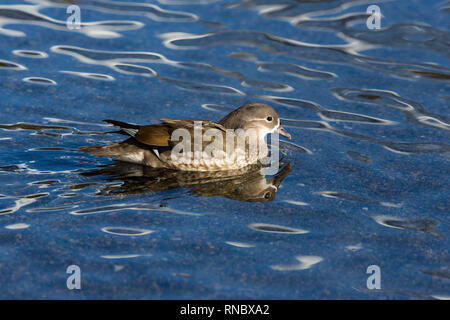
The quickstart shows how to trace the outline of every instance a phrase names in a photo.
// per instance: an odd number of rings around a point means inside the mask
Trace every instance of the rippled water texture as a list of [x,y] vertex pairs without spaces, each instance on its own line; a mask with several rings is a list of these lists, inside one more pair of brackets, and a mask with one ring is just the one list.
[[[443,1],[251,0],[165,0],[140,2],[95,0],[5,0],[0,5],[0,298],[181,298],[356,299],[413,298],[436,299],[450,298],[449,209],[450,2]],[[275,106],[294,139],[280,144],[284,164],[278,175],[265,177],[248,171],[239,176],[161,172],[79,152],[78,146],[110,143],[120,139],[102,119],[114,119],[140,124],[155,123],[161,118],[218,120],[233,108],[255,100]],[[368,30],[366,8],[377,3],[383,16],[380,30]],[[68,290],[66,267],[77,264],[81,270],[81,290]],[[369,265],[379,265],[381,272],[381,290],[371,290],[366,287]],[[73,3],[81,9],[80,29],[67,28],[67,7]]]

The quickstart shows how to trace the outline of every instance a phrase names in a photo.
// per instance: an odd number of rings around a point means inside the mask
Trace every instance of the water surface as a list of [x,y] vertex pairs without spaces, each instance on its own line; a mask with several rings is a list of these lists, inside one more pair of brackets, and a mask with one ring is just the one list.
[[[0,6],[0,272],[0,298],[23,298],[84,299],[88,298],[179,299],[387,299],[441,299],[450,297],[449,188],[450,118],[449,1],[383,1],[201,0],[118,1],[6,0]],[[235,107],[254,101],[274,105],[294,139],[282,143],[283,167],[276,177],[262,177],[249,173],[236,178],[167,173],[160,174],[148,168],[117,163],[108,158],[83,154],[78,146],[112,143],[122,138],[101,120],[112,119],[142,124],[155,123],[161,118],[218,120]],[[380,30],[368,30],[366,8],[377,3],[383,16]],[[81,270],[81,290],[68,290],[66,267],[77,264]],[[369,290],[366,285],[368,266],[377,264],[381,271],[381,290]],[[73,3],[81,9],[81,29],[68,29],[66,8]]]

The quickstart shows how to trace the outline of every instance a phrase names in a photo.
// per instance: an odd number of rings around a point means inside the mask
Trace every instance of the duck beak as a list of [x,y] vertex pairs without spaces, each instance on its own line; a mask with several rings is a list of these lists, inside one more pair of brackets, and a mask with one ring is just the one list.
[[276,128],[275,133],[281,136],[283,136],[289,139],[290,141],[291,137],[291,136],[280,124],[277,129]]

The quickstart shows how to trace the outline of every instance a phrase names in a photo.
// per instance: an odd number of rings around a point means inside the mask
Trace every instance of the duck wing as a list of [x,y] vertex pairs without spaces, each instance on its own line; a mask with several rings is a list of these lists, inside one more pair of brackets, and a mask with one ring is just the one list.
[[[180,129],[184,129],[190,132],[192,142],[194,137],[194,132],[195,120],[181,120],[161,119],[162,123],[161,124],[147,125],[142,126],[114,120],[103,120],[106,122],[117,126],[121,129],[120,133],[125,134],[132,137],[140,143],[151,146],[164,147],[172,147],[177,144],[180,140],[172,141],[171,139],[173,131]],[[220,130],[218,131],[226,134],[226,128],[223,126],[217,123],[209,121],[201,121],[202,136],[207,130],[212,129]]]
[[147,125],[142,126],[140,125],[131,124],[115,120],[104,120],[104,121],[120,128],[119,133],[130,136],[140,143],[151,146],[156,146],[165,147],[169,146],[169,142],[171,134],[168,126],[163,124]]

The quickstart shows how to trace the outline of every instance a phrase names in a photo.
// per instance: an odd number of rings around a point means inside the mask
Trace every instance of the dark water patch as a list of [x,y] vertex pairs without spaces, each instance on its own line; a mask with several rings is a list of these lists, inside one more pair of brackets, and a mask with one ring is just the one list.
[[9,61],[4,60],[0,60],[0,70],[3,69],[20,70],[25,70],[28,69],[24,66],[17,63],[16,63]]
[[16,165],[8,165],[6,166],[0,166],[0,172],[17,172],[21,170],[21,167]]
[[58,195],[58,197],[67,198],[76,196],[79,194],[73,193],[66,193]]
[[68,187],[71,190],[80,190],[93,185],[96,185],[96,183],[83,183],[79,184],[75,184]]
[[383,142],[385,147],[398,152],[405,153],[426,154],[441,153],[445,153],[450,152],[450,145],[441,143],[425,142],[417,142],[413,143],[401,142]]
[[32,199],[44,197],[49,196],[49,193],[37,193],[39,194],[34,194],[22,196],[19,198],[24,199]]
[[313,152],[306,148],[292,142],[284,141],[285,140],[281,140],[279,141],[280,151],[283,152],[285,154],[292,153],[311,154]]
[[433,277],[436,277],[444,279],[449,279],[450,281],[450,271],[448,270],[433,270],[423,269],[419,271],[425,274],[429,275]]
[[22,123],[18,123],[14,124],[0,124],[0,129],[11,130],[32,130],[36,131],[43,130],[55,129],[60,130],[70,130],[70,128],[68,127],[63,126],[43,125],[38,124]]
[[347,155],[352,159],[361,162],[366,163],[370,163],[371,161],[369,157],[368,156],[356,151],[352,150],[348,150],[347,153]]
[[[364,13],[352,13],[341,16],[325,19],[302,19],[294,22],[297,27],[308,29],[321,30],[341,30],[345,31],[366,21],[370,16],[370,14]],[[359,28],[357,31],[361,31]]]
[[349,193],[342,192],[328,191],[324,191],[319,193],[325,197],[333,198],[350,201],[366,203],[366,204],[370,204],[379,205],[387,207],[401,207],[401,204],[398,204],[372,199],[358,195]]
[[371,94],[364,94],[362,93],[358,95],[359,97],[370,100],[377,100],[381,99],[381,97],[377,95]]
[[[43,135],[53,137],[61,137],[62,135],[57,133],[43,132],[35,132],[30,135]],[[36,148],[30,148],[32,149],[28,149],[31,150],[36,150]]]
[[172,274],[177,277],[187,278],[190,279],[195,278],[197,277],[193,275],[188,273],[181,273],[175,272],[177,273]]
[[45,180],[41,181],[38,181],[32,182],[29,184],[34,185],[48,186],[59,183],[61,181],[57,180]]
[[433,219],[423,218],[401,219],[393,217],[387,216],[375,216],[374,218],[376,222],[382,225],[394,228],[411,230],[415,231],[422,232],[429,234],[429,235],[442,240],[446,238],[434,229],[440,224]]
[[450,73],[448,74],[441,73],[435,72],[415,70],[407,69],[398,69],[400,70],[411,73],[417,75],[434,79],[443,80],[450,80]]
[[44,52],[40,51],[30,50],[13,50],[13,54],[14,54],[21,57],[34,58],[40,58],[38,59],[48,58],[48,54]]
[[227,55],[233,58],[239,59],[247,61],[256,61],[258,58],[257,54],[253,53],[245,52],[232,52]]
[[248,226],[251,227],[249,228],[259,231],[271,233],[298,234],[304,234],[309,232],[309,231],[301,229],[294,228],[276,225],[259,223],[255,223]]

